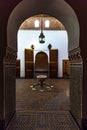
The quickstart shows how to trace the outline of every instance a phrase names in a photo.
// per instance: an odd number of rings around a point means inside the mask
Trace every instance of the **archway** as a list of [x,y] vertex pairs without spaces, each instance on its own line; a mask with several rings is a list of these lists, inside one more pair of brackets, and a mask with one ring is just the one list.
[[[70,61],[71,61],[71,72],[70,87],[71,111],[73,115],[76,119],[80,126],[81,122],[80,123],[81,119],[81,96],[82,96],[80,92],[80,94],[78,98],[77,96],[79,91],[81,92],[81,90],[80,90],[82,86],[81,85],[82,81],[81,77],[82,73],[82,60],[80,55],[79,40],[79,25],[77,17],[73,10],[66,2],[61,0],[49,1],[40,1],[36,2],[35,0],[32,0],[32,2],[26,1],[24,0],[18,4],[11,14],[8,21],[7,34],[8,45],[7,49],[7,53],[13,54],[12,53],[14,52],[16,55],[17,47],[17,32],[21,23],[26,19],[29,17],[38,13],[44,13],[52,16],[58,19],[62,22],[66,29],[67,30],[69,39],[68,40],[69,44],[68,48]],[[15,94],[13,100],[12,102],[16,101],[15,100]],[[76,98],[78,99],[76,102],[74,98]],[[78,72],[76,76],[75,75],[76,71]],[[73,87],[73,81],[74,83],[74,90]],[[76,66],[76,62],[77,64],[79,66]],[[45,7],[48,6],[47,8]],[[14,94],[14,89],[13,92]],[[9,114],[9,109],[8,112]],[[77,78],[78,76],[78,80]],[[79,81],[79,85],[78,83]],[[76,110],[75,108],[76,106]]]
[[[17,59],[20,59],[21,63],[20,61],[20,77],[25,77],[25,71],[24,73],[25,68],[24,63],[24,48],[31,48],[33,44],[34,60],[35,62],[35,56],[37,53],[37,52],[41,51],[45,52],[48,56],[49,57],[50,53],[50,48],[48,47],[51,47],[51,49],[57,49],[58,47],[58,60],[57,58],[58,64],[56,69],[59,71],[57,72],[56,72],[55,76],[61,78],[63,77],[63,69],[62,60],[67,59],[68,59],[68,37],[67,32],[61,22],[56,19],[56,18],[49,16],[45,14],[43,16],[44,30],[45,38],[45,42],[44,44],[40,44],[39,41],[39,36],[38,38],[40,31],[40,25],[36,29],[35,25],[35,21],[37,18],[39,22],[41,19],[41,14],[37,14],[39,15],[33,16],[25,20],[20,27],[18,31],[17,44],[18,44]],[[45,27],[45,24],[46,20],[49,20],[50,22],[50,26],[48,27],[49,28]],[[51,58],[47,58],[49,59]],[[52,46],[49,46],[50,45]]]
[[48,57],[46,53],[42,52],[38,52],[36,55],[35,60],[35,74],[36,76],[39,72],[40,75],[40,73],[44,74],[44,73],[48,75]]

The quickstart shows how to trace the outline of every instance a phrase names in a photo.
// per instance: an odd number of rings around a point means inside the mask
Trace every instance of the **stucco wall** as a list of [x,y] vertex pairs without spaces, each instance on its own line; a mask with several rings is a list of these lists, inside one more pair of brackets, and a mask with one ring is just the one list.
[[38,39],[40,32],[41,31],[30,31],[26,30],[28,31],[19,30],[18,35],[18,49],[17,58],[20,59],[21,63],[21,73],[20,71],[21,77],[25,77],[25,64],[24,66],[25,61],[24,58],[25,60],[24,52],[25,48],[31,48],[32,43],[33,44],[35,48],[34,49],[34,63],[35,61],[35,57],[38,52],[41,51],[45,52],[48,56],[48,60],[49,58],[49,52],[48,45],[51,44],[52,46],[52,48],[57,49],[58,49],[58,77],[62,77],[63,75],[63,68],[62,64],[63,66],[62,61],[64,59],[68,59],[68,39],[67,32],[65,31],[44,31],[45,37],[45,42],[44,44],[40,44],[39,41],[39,37]]

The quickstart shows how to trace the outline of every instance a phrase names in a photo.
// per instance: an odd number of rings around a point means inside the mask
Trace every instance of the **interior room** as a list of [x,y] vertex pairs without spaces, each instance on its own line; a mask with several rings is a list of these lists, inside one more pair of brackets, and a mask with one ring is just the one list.
[[[67,32],[64,27],[62,23],[55,18],[53,17],[41,14],[40,15],[34,16],[24,21],[20,27],[18,33],[18,44],[17,61],[17,77],[24,78],[33,78],[38,73],[47,73],[48,77],[57,78],[64,78],[66,74],[67,78],[68,77],[70,72],[69,68],[68,51],[68,37]],[[44,43],[40,43],[39,40],[39,35],[42,30],[45,36],[45,40]],[[29,57],[25,56],[30,54],[29,53],[30,50],[32,54],[32,57]],[[55,67],[55,74],[53,74],[54,72],[51,73],[52,69],[54,69]],[[32,62],[32,66],[30,65],[30,68],[29,67],[29,58],[30,60],[30,64],[31,64],[31,60]],[[27,69],[29,71],[29,70],[32,71],[27,73]],[[29,73],[33,73],[30,75],[29,77]],[[53,66],[54,68],[51,67]],[[47,60],[46,58],[47,56]],[[52,58],[53,56],[53,60]],[[19,62],[21,63],[18,63]],[[31,59],[32,58],[32,60]]]
[[[33,87],[32,90],[38,90],[46,93],[46,90],[52,90],[51,86],[52,87],[54,87],[55,82],[57,82],[57,80],[63,82],[69,82],[70,71],[70,67],[68,57],[68,37],[67,32],[65,29],[65,28],[61,22],[55,18],[47,15],[45,14],[38,14],[40,15],[33,16],[30,18],[29,18],[22,23],[18,31],[17,42],[18,40],[18,48],[16,64],[16,75],[17,85],[22,79],[22,82],[27,79],[28,80],[30,85],[27,86],[31,87],[32,86]],[[43,76],[44,78],[44,76],[47,78],[41,79],[43,80],[37,78],[39,75],[39,77]],[[44,37],[44,39],[42,36],[40,40],[40,37],[41,31],[43,33]],[[68,97],[69,95],[69,85],[67,85]],[[49,81],[50,85],[44,83],[44,81]],[[38,85],[38,82],[42,82],[43,87],[41,90],[41,84],[39,83]],[[33,85],[34,83],[31,84],[32,81],[37,83],[37,85]],[[60,83],[60,88],[62,88],[62,87]],[[45,40],[43,41],[39,41],[42,40]]]
[[[44,112],[49,113],[59,112],[60,118],[65,118],[66,110],[67,112],[68,117],[69,115],[68,111],[70,110],[69,91],[69,84],[70,70],[70,66],[68,56],[68,37],[67,32],[64,27],[62,23],[53,17],[41,14],[40,15],[34,16],[24,21],[20,27],[18,31],[18,35],[17,39],[18,43],[18,49],[16,63],[16,112],[18,113],[20,112],[28,114],[30,111],[30,113],[35,112],[41,112],[45,114]],[[40,36],[41,31],[43,31],[44,37],[45,35],[44,43],[40,43],[39,34]],[[48,129],[47,128],[47,127],[51,128],[51,126],[50,125],[46,126],[46,122],[45,121],[44,123],[44,127],[40,120],[39,122],[42,128]],[[43,24],[39,23],[38,27],[35,27],[35,22],[36,20],[41,22],[41,19]],[[36,76],[47,76],[44,80],[40,78],[39,80]],[[49,26],[45,27],[45,21],[49,20]],[[52,121],[55,126],[56,128],[58,124],[51,118]],[[74,123],[73,128],[78,129]],[[68,124],[70,128],[71,119],[68,123]],[[13,124],[8,127],[12,129]],[[43,30],[41,30],[41,26],[43,26]],[[38,84],[38,82],[40,82],[43,84]],[[43,116],[43,121],[44,121],[44,117]],[[61,110],[63,114],[60,112]],[[68,128],[68,126],[65,127]]]

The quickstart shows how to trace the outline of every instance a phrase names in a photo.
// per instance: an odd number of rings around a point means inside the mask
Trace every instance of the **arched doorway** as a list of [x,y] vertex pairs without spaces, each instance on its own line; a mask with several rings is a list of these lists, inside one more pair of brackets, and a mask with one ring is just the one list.
[[38,52],[36,55],[35,60],[35,68],[34,66],[35,75],[40,74],[46,74],[48,77],[48,70],[49,72],[48,68],[49,70],[48,65],[48,57],[46,53],[42,52]]
[[[66,2],[58,0],[48,2],[50,1],[48,0],[46,4],[44,3],[40,3],[40,1],[36,3],[35,0],[32,1],[31,3],[28,1],[23,0],[13,11],[9,18],[7,31],[8,45],[7,51],[9,52],[9,47],[16,55],[17,47],[17,32],[20,25],[24,20],[31,16],[35,14],[35,12],[39,13],[45,13],[50,15],[53,16],[61,21],[64,25],[68,33],[69,39],[69,45],[68,49],[69,53],[69,57],[71,61],[71,77],[70,82],[71,82],[70,86],[71,106],[71,111],[74,116],[77,120],[78,123],[81,124],[80,122],[81,120],[81,97],[82,95],[80,94],[77,101],[76,102],[73,98],[73,95],[75,98],[77,94],[80,89],[82,80],[81,81],[81,77],[79,75],[79,71],[82,74],[82,67],[81,60],[79,44],[79,26],[77,18],[74,12],[71,8]],[[78,66],[75,66],[77,62],[78,61],[79,67],[78,69]],[[76,86],[79,81],[80,81],[80,84],[78,85],[78,89]],[[75,71],[78,71],[78,72],[75,78]],[[77,104],[77,109],[74,108],[75,104]],[[14,97],[12,102],[16,101]],[[74,83],[74,87],[75,89],[73,89],[73,81]],[[47,5],[50,8],[46,8]],[[77,82],[77,78],[78,76],[78,80]],[[77,92],[76,89],[76,87],[77,88]],[[67,11],[68,9],[68,13]],[[79,70],[80,67],[80,71]],[[75,94],[75,90],[76,92]],[[57,6],[58,5],[60,6]],[[37,11],[38,9],[38,12]],[[12,23],[14,24],[11,24]],[[14,91],[13,92],[14,94]],[[8,112],[9,114],[9,111]]]
[[[55,70],[58,70],[58,72],[53,70],[53,72],[57,72],[53,74],[52,77],[56,77],[62,78],[63,76],[63,71],[62,60],[67,59],[68,59],[68,39],[67,30],[66,32],[65,28],[62,23],[55,18],[47,15],[45,14],[40,14],[33,16],[27,19],[21,24],[19,29],[18,32],[17,42],[18,46],[17,55],[17,59],[20,59],[21,61],[20,67],[21,65],[20,73],[20,77],[24,77],[24,71],[23,73],[24,63],[24,48],[31,48],[33,44],[34,59],[37,52],[41,51],[45,52],[48,56],[49,58],[48,58],[50,61],[50,55],[52,51],[52,49],[55,49],[54,53],[56,55],[55,51],[57,51],[56,49],[58,49],[58,56],[56,57],[54,55],[53,59],[51,57],[52,62],[57,58],[56,61],[58,64],[56,68]],[[40,26],[41,15],[43,15],[43,22],[45,38],[45,43],[43,44],[39,43]],[[45,24],[46,20],[50,21],[50,24],[48,28],[44,26],[46,25]],[[35,23],[37,18],[39,22],[39,27],[35,27]],[[49,65],[52,71],[52,67],[50,66],[56,66],[51,64]],[[51,48],[51,52],[50,50]]]

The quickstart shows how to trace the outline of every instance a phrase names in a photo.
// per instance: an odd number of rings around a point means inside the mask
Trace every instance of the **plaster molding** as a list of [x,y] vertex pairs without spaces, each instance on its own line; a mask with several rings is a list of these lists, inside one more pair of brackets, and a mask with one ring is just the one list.
[[69,52],[69,59],[71,63],[82,63],[82,60],[80,48],[77,48]]
[[16,57],[16,51],[15,51],[12,49],[8,47],[6,49],[6,54],[4,58],[4,62],[10,64],[15,64],[16,59],[17,55]]

